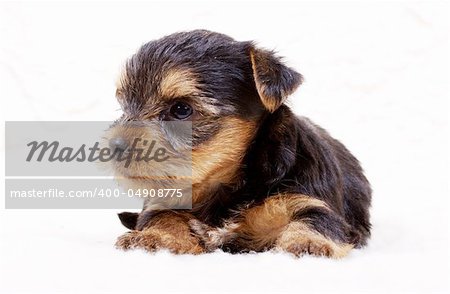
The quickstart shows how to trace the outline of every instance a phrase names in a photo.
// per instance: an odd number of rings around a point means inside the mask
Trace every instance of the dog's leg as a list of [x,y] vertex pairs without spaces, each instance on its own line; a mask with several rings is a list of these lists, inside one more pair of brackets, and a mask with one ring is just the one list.
[[348,253],[353,246],[348,240],[348,227],[343,220],[327,207],[325,203],[315,198],[296,194],[271,196],[261,204],[242,211],[238,216],[221,228],[209,228],[195,220],[190,221],[191,228],[202,240],[208,250],[213,250],[217,248],[224,248],[233,252],[256,251],[263,251],[271,249],[286,251],[298,256],[305,254],[310,254],[318,256],[341,257]]
[[167,211],[161,211],[151,217],[141,230],[133,230],[119,237],[116,243],[116,247],[125,250],[138,248],[153,252],[162,249],[166,249],[175,254],[199,254],[205,252],[199,241],[199,239],[192,235],[188,222],[193,217],[189,214],[185,212]]

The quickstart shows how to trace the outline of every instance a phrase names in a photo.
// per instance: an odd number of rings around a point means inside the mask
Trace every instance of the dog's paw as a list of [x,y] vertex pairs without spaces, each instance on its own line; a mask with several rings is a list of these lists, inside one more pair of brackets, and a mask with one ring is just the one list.
[[194,238],[185,239],[157,230],[148,229],[141,231],[131,231],[119,237],[115,245],[119,249],[125,250],[136,249],[142,249],[152,253],[163,249],[169,250],[172,254],[200,254],[204,252],[204,250]]
[[339,244],[327,239],[312,238],[310,239],[306,238],[302,238],[289,244],[283,244],[283,246],[276,249],[278,249],[292,254],[297,257],[307,254],[315,256],[319,256],[336,258],[340,258],[346,256],[353,247],[352,245],[348,244]]
[[282,251],[290,253],[297,257],[307,254],[315,256],[321,256],[335,258],[340,258],[346,256],[354,246],[352,244],[337,242],[309,228],[309,226],[301,222],[292,222],[285,228],[276,241],[274,248],[277,251]]
[[235,229],[236,230],[238,226],[237,224],[227,224],[223,227],[219,228],[214,228],[207,225],[195,219],[193,219],[188,222],[191,230],[195,236],[201,240],[203,244],[205,249],[210,252],[222,247],[224,245],[228,243],[236,237]]
[[285,250],[286,251],[293,254],[298,257],[303,256],[301,255],[308,254],[318,256],[324,256],[329,257],[333,255],[333,251],[332,247],[328,244],[324,243],[318,243],[312,240],[308,240],[301,243],[295,243],[288,246]]
[[161,242],[157,235],[151,234],[145,234],[141,231],[130,231],[120,236],[117,240],[115,244],[116,248],[124,250],[127,250],[139,248],[144,249],[148,251],[156,251],[158,246]]

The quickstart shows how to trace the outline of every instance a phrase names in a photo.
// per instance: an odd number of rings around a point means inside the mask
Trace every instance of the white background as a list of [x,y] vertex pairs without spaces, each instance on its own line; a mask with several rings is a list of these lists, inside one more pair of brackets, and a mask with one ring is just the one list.
[[[228,34],[239,40],[256,40],[261,46],[279,51],[288,64],[298,69],[305,77],[305,83],[291,98],[291,104],[297,113],[308,116],[345,143],[361,161],[374,188],[372,213],[373,235],[368,247],[338,261],[311,257],[295,259],[287,255],[270,253],[243,255],[216,253],[200,256],[174,256],[164,252],[153,255],[138,251],[124,253],[113,248],[114,239],[125,231],[113,210],[5,210],[3,203],[0,212],[0,292],[84,292],[157,293],[165,291],[191,292],[232,291],[327,293],[372,292],[377,293],[441,293],[449,291],[449,258],[448,122],[449,72],[448,5],[443,2],[412,3],[400,2],[311,2],[283,3],[235,2],[221,3],[212,1],[208,3],[34,3],[0,3],[0,114],[2,120],[113,120],[121,114],[114,97],[115,76],[123,61],[145,42],[176,31],[203,28]],[[1,161],[4,166],[4,143],[2,139]],[[2,179],[0,189],[3,198],[4,184]],[[4,137],[3,123],[0,135]]]

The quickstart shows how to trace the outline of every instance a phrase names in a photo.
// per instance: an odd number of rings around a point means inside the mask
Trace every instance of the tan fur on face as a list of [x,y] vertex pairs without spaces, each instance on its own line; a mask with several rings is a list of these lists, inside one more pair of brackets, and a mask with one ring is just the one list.
[[207,141],[196,148],[192,151],[193,175],[193,204],[198,202],[206,197],[211,188],[218,186],[220,184],[232,183],[239,177],[238,172],[245,153],[256,132],[257,123],[254,121],[248,121],[235,117],[222,120],[221,130],[214,136]]
[[195,94],[199,92],[197,85],[196,78],[194,74],[188,70],[184,69],[170,69],[163,77],[160,83],[159,87],[160,93],[162,97],[168,99],[189,96]]

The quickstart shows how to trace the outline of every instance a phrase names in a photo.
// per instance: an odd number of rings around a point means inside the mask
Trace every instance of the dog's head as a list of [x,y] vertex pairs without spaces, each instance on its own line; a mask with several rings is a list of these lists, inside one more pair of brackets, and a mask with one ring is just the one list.
[[[132,121],[141,121],[157,123],[171,121],[192,121],[192,172],[193,184],[197,186],[198,193],[209,186],[219,183],[231,183],[237,180],[239,166],[243,157],[257,130],[262,118],[274,112],[299,85],[302,80],[301,75],[294,70],[285,66],[273,52],[257,48],[252,42],[238,42],[225,35],[202,30],[188,32],[176,33],[145,44],[126,63],[118,80],[116,95],[124,113],[119,122]],[[116,132],[113,144],[123,148],[130,144]],[[175,135],[170,139],[177,140]]]

